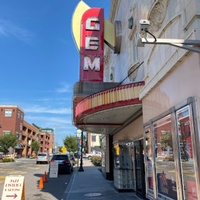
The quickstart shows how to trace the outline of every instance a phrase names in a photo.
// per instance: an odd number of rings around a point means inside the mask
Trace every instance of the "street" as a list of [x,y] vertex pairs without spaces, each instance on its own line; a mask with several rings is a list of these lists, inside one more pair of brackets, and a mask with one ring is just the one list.
[[[20,175],[25,177],[25,199],[28,200],[59,200],[65,200],[65,191],[70,180],[72,174],[62,174],[58,175],[58,178],[49,178],[48,175],[48,171],[49,165],[47,164],[36,164],[36,163],[35,159],[31,159],[21,158],[22,159],[17,159],[16,162],[8,163],[0,163],[0,200],[2,200],[1,197],[3,191],[4,183],[6,176],[13,175]],[[47,177],[47,182],[43,183],[44,187],[43,189],[38,189],[38,184],[41,176],[45,176],[44,175],[46,171]]]

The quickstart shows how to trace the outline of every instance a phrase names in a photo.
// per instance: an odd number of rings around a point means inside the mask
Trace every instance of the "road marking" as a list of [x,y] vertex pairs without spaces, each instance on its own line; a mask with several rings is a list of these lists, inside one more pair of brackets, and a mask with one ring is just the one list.
[[37,167],[28,167],[28,169],[40,169]]
[[28,172],[18,171],[12,171],[7,174],[26,174]]

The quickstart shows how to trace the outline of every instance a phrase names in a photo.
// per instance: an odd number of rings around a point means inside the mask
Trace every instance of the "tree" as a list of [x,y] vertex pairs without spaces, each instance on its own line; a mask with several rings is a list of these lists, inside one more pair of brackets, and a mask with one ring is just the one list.
[[0,151],[4,153],[5,154],[6,154],[10,151],[8,150],[9,148],[10,147],[14,148],[16,146],[18,139],[16,134],[10,133],[8,134],[7,134],[0,136]]
[[65,147],[66,147],[68,152],[74,152],[78,151],[78,144],[77,140],[75,136],[73,136],[69,135],[71,136],[66,136],[66,137],[63,142],[64,142]]
[[59,152],[62,153],[62,146],[58,146]]
[[37,141],[33,141],[31,144],[32,151],[36,152],[34,153],[37,154],[40,148],[40,143]]

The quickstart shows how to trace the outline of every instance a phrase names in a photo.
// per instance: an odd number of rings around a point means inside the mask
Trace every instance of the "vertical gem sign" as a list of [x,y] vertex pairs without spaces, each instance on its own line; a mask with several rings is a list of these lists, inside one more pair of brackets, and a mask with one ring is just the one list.
[[93,9],[89,9],[83,14],[81,22],[81,34],[80,55],[80,81],[85,82],[103,82],[104,62],[104,10],[99,8],[91,8]]

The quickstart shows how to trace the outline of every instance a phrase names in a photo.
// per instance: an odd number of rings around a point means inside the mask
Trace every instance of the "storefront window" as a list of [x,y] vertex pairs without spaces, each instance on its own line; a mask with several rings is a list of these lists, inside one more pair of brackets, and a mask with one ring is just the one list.
[[155,122],[154,123],[154,130],[155,152],[155,157],[156,173],[158,192],[158,197],[168,199],[165,197],[169,197],[171,199],[177,199],[176,182],[176,178],[175,169],[173,143],[172,139],[171,122],[171,115],[169,115]]
[[180,155],[181,163],[182,175],[183,179],[182,183],[185,199],[192,200],[197,200],[197,193],[196,180],[196,176],[194,164],[193,148],[191,134],[190,120],[189,119],[190,111],[189,106],[187,106],[176,112],[177,120],[177,122],[179,139]]

